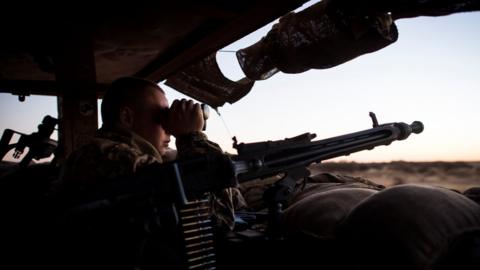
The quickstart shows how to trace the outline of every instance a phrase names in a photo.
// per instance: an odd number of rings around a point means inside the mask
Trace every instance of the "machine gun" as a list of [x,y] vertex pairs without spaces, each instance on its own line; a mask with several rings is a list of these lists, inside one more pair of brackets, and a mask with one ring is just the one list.
[[289,178],[297,178],[305,176],[306,168],[313,163],[318,163],[333,158],[346,155],[364,150],[370,150],[378,146],[390,144],[395,141],[407,139],[413,132],[417,134],[423,131],[423,124],[418,121],[408,124],[402,122],[388,123],[379,125],[374,113],[370,113],[373,123],[373,127],[369,129],[321,140],[313,141],[315,134],[307,133],[291,138],[280,140],[238,144],[234,138],[234,147],[237,151],[238,155],[205,155],[201,157],[187,160],[179,160],[161,165],[160,171],[177,180],[176,186],[181,186],[184,194],[200,194],[206,192],[234,186],[240,183],[283,173]]
[[[28,135],[9,129],[5,129],[0,141],[0,160],[2,160],[7,153],[12,149],[16,148],[13,157],[16,159],[20,158],[27,146],[29,150],[18,166],[23,167],[27,167],[33,159],[39,160],[40,159],[49,157],[57,149],[57,143],[55,140],[49,139],[54,130],[58,122],[58,120],[48,115],[43,118],[42,123],[38,127],[38,131]],[[10,144],[10,142],[14,134],[19,134],[20,136],[17,142]]]
[[[408,124],[402,122],[388,123],[379,125],[374,113],[370,113],[373,123],[373,127],[365,130],[325,139],[313,141],[315,134],[307,133],[295,137],[282,140],[238,144],[234,138],[234,148],[238,151],[238,155],[233,155],[217,153],[203,155],[193,158],[177,160],[161,164],[153,164],[142,169],[133,176],[137,179],[131,182],[130,175],[116,181],[106,183],[99,190],[106,190],[112,196],[135,192],[139,193],[158,194],[167,201],[175,201],[181,204],[187,204],[189,197],[198,197],[207,192],[216,191],[230,187],[234,187],[241,183],[283,173],[284,177],[278,181],[270,199],[277,205],[285,202],[293,188],[297,179],[308,176],[307,167],[311,164],[365,150],[370,150],[378,146],[390,144],[394,141],[407,139],[412,133],[421,133],[424,127],[422,123],[418,121]],[[95,194],[102,194],[102,191],[96,191]],[[159,177],[163,181],[158,181]]]
[[232,157],[232,164],[235,177],[239,183],[280,173],[286,173],[278,182],[264,194],[264,198],[269,206],[269,226],[273,235],[279,235],[278,226],[282,209],[292,193],[298,180],[309,175],[307,168],[310,164],[353,153],[364,150],[370,150],[377,146],[390,144],[394,141],[407,139],[411,133],[421,133],[425,127],[421,122],[415,121],[410,125],[402,122],[394,123],[379,124],[374,113],[370,112],[373,124],[373,128],[317,141],[312,141],[317,135],[308,133],[283,140],[252,143],[247,144],[234,142],[234,147],[238,152],[237,156]]
[[314,163],[364,150],[369,150],[381,145],[388,145],[394,141],[407,139],[412,132],[417,134],[423,132],[423,123],[416,121],[411,124],[399,122],[379,125],[375,116],[372,112],[373,127],[369,129],[326,139],[314,141],[315,134],[306,133],[295,137],[282,140],[238,144],[234,139],[234,148],[238,151],[238,155],[212,154],[161,164],[153,164],[136,173],[134,181],[128,177],[104,184],[105,186],[96,190],[88,202],[72,209],[76,213],[81,213],[128,204],[129,200],[138,198],[142,199],[154,197],[157,203],[175,204],[176,214],[170,215],[176,218],[175,222],[182,231],[186,256],[187,268],[208,269],[215,264],[215,254],[212,241],[213,229],[208,212],[208,201],[197,198],[205,198],[205,193],[236,186],[240,183],[283,173],[283,178],[277,181],[274,186],[265,192],[264,197],[269,207],[267,235],[269,239],[281,239],[280,220],[283,208],[294,190],[297,180],[309,175],[308,166]]
[[407,139],[411,133],[421,133],[423,130],[423,125],[420,121],[415,121],[410,125],[403,123],[390,123],[379,125],[374,114],[370,113],[373,123],[373,128],[340,136],[330,138],[316,141],[312,141],[316,136],[316,134],[306,133],[295,137],[277,141],[271,141],[242,144],[234,143],[234,147],[238,152],[237,156],[232,157],[234,170],[239,182],[243,182],[251,179],[268,176],[281,172],[285,172],[298,167],[305,167],[313,163],[353,153],[364,150],[370,150],[377,146],[384,145],[388,145],[394,141]]

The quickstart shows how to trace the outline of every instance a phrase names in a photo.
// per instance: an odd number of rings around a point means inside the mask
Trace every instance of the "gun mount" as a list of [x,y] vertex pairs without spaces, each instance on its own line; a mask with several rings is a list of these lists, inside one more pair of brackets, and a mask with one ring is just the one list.
[[[38,127],[38,131],[28,135],[9,129],[5,129],[0,141],[0,155],[1,161],[10,150],[15,149],[13,156],[13,158],[18,159],[22,155],[26,148],[29,148],[28,152],[18,165],[21,167],[25,167],[29,165],[32,159],[37,160],[51,156],[55,151],[57,147],[57,141],[50,139],[50,138],[59,120],[48,115],[43,118],[42,123]],[[21,135],[16,143],[10,143],[14,134]]]

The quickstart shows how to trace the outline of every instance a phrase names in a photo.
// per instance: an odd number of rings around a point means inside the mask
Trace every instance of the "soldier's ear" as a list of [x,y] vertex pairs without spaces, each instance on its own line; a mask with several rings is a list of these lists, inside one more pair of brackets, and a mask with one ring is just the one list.
[[120,113],[119,117],[120,123],[123,127],[130,129],[133,127],[134,121],[134,113],[132,109],[128,107],[125,106],[120,109]]

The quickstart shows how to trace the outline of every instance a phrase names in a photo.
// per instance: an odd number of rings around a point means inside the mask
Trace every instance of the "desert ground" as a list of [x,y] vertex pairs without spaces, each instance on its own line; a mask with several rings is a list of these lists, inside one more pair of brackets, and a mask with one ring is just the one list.
[[[326,172],[336,174],[352,176],[365,178],[382,185],[387,186],[410,183],[415,183],[447,187],[462,192],[471,187],[480,187],[480,161],[476,162],[419,162],[396,161],[385,163],[367,163],[345,162],[328,162],[311,165],[309,168],[312,175]],[[13,167],[13,163],[2,161],[0,164],[0,176]],[[262,180],[245,183],[246,187],[258,185],[260,183],[273,182],[276,178],[272,178],[271,181]]]
[[457,190],[462,192],[471,187],[480,187],[480,162],[417,162],[396,161],[387,163],[367,163],[345,162],[327,162],[313,165],[309,168],[313,174],[325,172],[336,174],[355,176],[366,178],[379,184],[387,186],[410,183],[415,183],[445,187]]

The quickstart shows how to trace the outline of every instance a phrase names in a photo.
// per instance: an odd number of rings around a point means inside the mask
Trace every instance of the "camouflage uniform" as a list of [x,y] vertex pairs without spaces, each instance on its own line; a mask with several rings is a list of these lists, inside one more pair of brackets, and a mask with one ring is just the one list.
[[[54,187],[55,191],[68,190],[84,190],[96,183],[113,179],[136,172],[140,168],[156,162],[160,163],[174,159],[170,153],[162,157],[153,145],[138,135],[128,130],[116,127],[112,128],[101,127],[92,141],[70,155],[61,173],[60,181]],[[245,202],[236,188],[229,188],[215,194],[211,194],[212,211],[220,226],[227,226],[233,230],[234,218],[234,208],[243,206]],[[176,138],[177,154],[178,158],[187,158],[195,155],[213,152],[221,152],[221,148],[216,144],[208,140],[205,134],[201,132],[194,132],[187,135]]]

